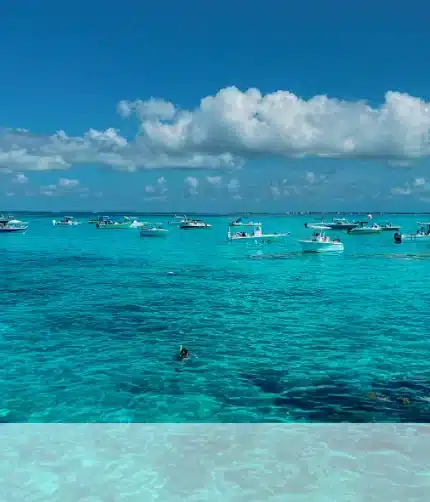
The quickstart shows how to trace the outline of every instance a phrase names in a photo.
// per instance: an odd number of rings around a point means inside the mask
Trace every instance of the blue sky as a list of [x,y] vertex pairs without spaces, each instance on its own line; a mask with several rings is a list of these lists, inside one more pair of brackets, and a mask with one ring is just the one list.
[[428,67],[430,5],[425,2],[409,2],[405,8],[386,1],[353,3],[311,0],[295,4],[286,1],[222,0],[213,3],[163,0],[153,3],[137,1],[75,1],[70,6],[49,0],[0,1],[0,10],[5,21],[0,32],[1,79],[0,110],[0,208],[6,210],[108,210],[167,211],[430,210],[430,108],[430,74]]

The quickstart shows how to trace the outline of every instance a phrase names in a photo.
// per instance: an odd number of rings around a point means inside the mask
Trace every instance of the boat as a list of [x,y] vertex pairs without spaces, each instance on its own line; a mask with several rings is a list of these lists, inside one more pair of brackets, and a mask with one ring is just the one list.
[[382,231],[400,231],[400,229],[401,227],[397,225],[393,225],[389,222],[383,222],[380,224],[381,230]]
[[[290,233],[276,233],[264,234],[262,230],[262,224],[257,222],[243,223],[239,226],[236,221],[229,224],[227,237],[230,242],[237,241],[250,241],[265,242],[269,243],[274,240],[282,239],[290,235]],[[246,232],[245,230],[232,232],[233,226],[234,228],[241,227],[251,227],[253,228],[252,232]]]
[[244,222],[242,217],[239,218],[231,222],[230,225],[232,227],[236,226],[240,227],[261,225],[261,223],[252,222]]
[[53,225],[56,226],[75,226],[79,225],[79,222],[74,219],[74,217],[70,216],[66,216],[61,220],[52,220]]
[[186,215],[180,216],[175,215],[174,217],[176,221],[168,221],[168,225],[175,225],[177,226],[184,223],[188,222],[189,220]]
[[122,221],[117,221],[112,219],[108,217],[103,217],[100,221],[96,223],[96,228],[101,229],[129,229],[131,226],[132,222],[127,218],[126,218]]
[[361,235],[378,234],[381,232],[381,227],[378,225],[376,223],[370,226],[367,225],[367,222],[359,222],[359,226],[348,230],[348,234],[357,234]]
[[406,234],[401,234],[397,231],[394,235],[394,243],[421,242],[430,242],[430,222],[418,222],[419,227],[416,233]]
[[151,237],[162,238],[167,236],[168,232],[168,230],[163,228],[161,224],[157,224],[159,225],[142,225],[140,228],[140,236],[143,237]]
[[212,226],[211,224],[204,222],[200,220],[188,220],[187,218],[187,220],[179,224],[179,228],[182,229],[198,229],[211,228]]
[[[332,222],[324,222],[323,220],[318,223],[318,225],[327,227],[331,230],[349,230],[358,227],[359,223],[355,222],[351,222],[344,218],[333,218]],[[305,228],[311,228],[315,227],[315,225],[305,223]]]
[[301,240],[297,241],[301,244],[303,252],[323,253],[324,252],[342,252],[344,249],[344,244],[337,238],[332,239],[328,236],[325,235],[326,226],[322,225],[318,228],[315,224],[314,229],[315,231],[310,239]]
[[0,233],[17,233],[26,231],[28,228],[28,223],[22,222],[22,221],[2,216],[0,219]]

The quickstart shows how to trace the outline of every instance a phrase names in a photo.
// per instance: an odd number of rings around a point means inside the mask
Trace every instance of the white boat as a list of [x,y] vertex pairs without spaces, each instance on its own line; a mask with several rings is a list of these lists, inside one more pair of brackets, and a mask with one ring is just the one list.
[[382,230],[382,228],[378,225],[376,223],[371,226],[367,226],[366,223],[368,222],[360,222],[360,226],[348,230],[348,233],[351,234],[367,235],[372,234],[379,234]]
[[305,228],[312,228],[312,229],[316,226],[322,226],[327,227],[331,230],[345,230],[347,231],[355,228],[359,226],[359,223],[355,222],[351,222],[344,218],[333,218],[332,222],[324,222],[323,220],[319,221],[316,225],[314,224],[305,223]]
[[177,226],[184,223],[188,222],[189,220],[186,215],[180,216],[175,215],[174,217],[176,221],[168,221],[168,225],[175,225]]
[[76,226],[80,224],[79,222],[75,220],[72,216],[66,216],[61,220],[53,220],[52,222],[54,226]]
[[23,222],[19,220],[6,218],[1,218],[0,221],[0,233],[17,233],[26,231],[28,228],[28,223]]
[[397,232],[394,235],[394,243],[421,242],[430,242],[430,222],[418,222],[419,227],[416,233],[406,234],[401,234]]
[[151,237],[160,238],[167,237],[168,231],[168,230],[163,228],[160,223],[159,225],[153,225],[149,226],[142,225],[140,231],[140,236],[143,237]]
[[328,236],[325,235],[326,226],[323,225],[319,228],[314,227],[315,231],[310,239],[301,240],[297,241],[301,244],[303,252],[323,253],[324,252],[342,252],[344,249],[344,245],[340,240],[336,238],[332,239]]
[[393,225],[389,222],[384,222],[380,224],[381,230],[382,231],[396,231],[396,232],[400,231],[400,227],[401,228],[399,225]]
[[196,229],[211,228],[212,225],[209,224],[200,220],[187,220],[182,223],[179,224],[179,228],[182,229]]
[[[262,230],[262,224],[257,222],[245,223],[239,225],[235,222],[229,224],[228,232],[227,237],[230,242],[245,241],[270,242],[274,240],[282,239],[290,235],[290,233],[276,233],[264,234]],[[244,230],[232,232],[231,228],[240,226],[245,227],[251,227],[253,228],[252,232],[248,232]]]

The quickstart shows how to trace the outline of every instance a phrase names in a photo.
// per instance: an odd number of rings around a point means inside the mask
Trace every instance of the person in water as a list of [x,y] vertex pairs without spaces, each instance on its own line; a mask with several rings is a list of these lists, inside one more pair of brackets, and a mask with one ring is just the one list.
[[189,357],[189,353],[188,349],[187,349],[181,345],[179,349],[179,359],[182,360],[187,359]]

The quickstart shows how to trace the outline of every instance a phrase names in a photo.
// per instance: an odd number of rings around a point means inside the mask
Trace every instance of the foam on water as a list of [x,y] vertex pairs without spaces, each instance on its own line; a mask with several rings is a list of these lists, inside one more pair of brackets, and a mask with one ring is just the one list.
[[[289,231],[293,234],[283,243],[260,245],[226,242],[227,218],[210,218],[213,229],[184,232],[170,225],[167,239],[139,239],[139,230],[101,231],[90,225],[66,228],[53,227],[50,218],[32,218],[26,235],[0,235],[0,284],[2,307],[0,314],[0,349],[3,362],[0,371],[1,421],[6,422],[268,422],[338,422],[405,421],[426,422],[430,421],[429,318],[428,309],[430,294],[428,279],[430,248],[427,244],[394,244],[391,231],[377,236],[342,235],[346,250],[338,256],[302,255],[297,239],[310,235],[303,225],[307,218],[262,218],[265,231]],[[199,357],[178,363],[175,358],[180,343]],[[406,230],[414,231],[416,217],[393,217]]]

